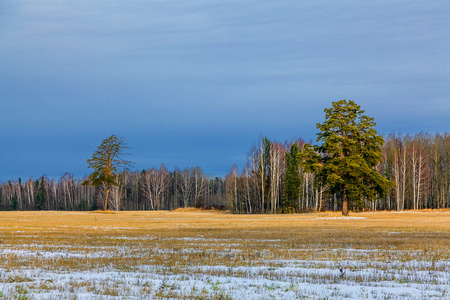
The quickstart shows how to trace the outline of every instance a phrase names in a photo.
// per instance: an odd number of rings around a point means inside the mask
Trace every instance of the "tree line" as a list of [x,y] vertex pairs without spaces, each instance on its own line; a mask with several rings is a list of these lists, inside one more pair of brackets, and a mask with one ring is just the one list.
[[[235,164],[223,179],[219,177],[209,178],[200,167],[169,170],[163,165],[158,168],[130,172],[126,171],[119,173],[118,179],[121,184],[112,187],[109,202],[113,210],[169,210],[181,207],[206,207],[227,208],[236,213],[257,213],[302,212],[327,210],[338,211],[342,209],[342,200],[338,194],[328,194],[328,186],[317,186],[315,174],[300,164],[301,154],[305,147],[305,141],[301,139],[282,143],[270,140],[266,137],[261,137],[249,150],[245,166],[240,171]],[[420,133],[413,135],[392,134],[386,137],[382,148],[383,160],[377,167],[377,171],[395,183],[388,194],[381,198],[371,201],[367,199],[350,205],[350,210],[404,210],[444,208],[450,208],[450,133],[439,134]],[[0,183],[0,210],[85,210],[102,209],[105,191],[103,186],[94,187],[82,184],[87,178],[76,178],[67,172],[57,180],[43,176],[38,179],[19,180]]]
[[448,208],[450,204],[450,136],[447,132],[443,134],[389,135],[385,141],[376,131],[374,119],[365,115],[361,107],[352,101],[341,100],[332,103],[332,107],[324,109],[325,121],[316,125],[319,131],[317,141],[319,145],[313,145],[300,140],[282,144],[263,138],[251,148],[244,169],[239,173],[235,165],[225,178],[225,182],[230,209],[236,213],[254,213],[297,212],[329,210],[341,210],[343,215],[348,215],[349,210],[394,210],[434,208]]
[[[237,213],[263,213],[320,211],[324,210],[337,211],[342,210],[342,196],[337,193],[329,193],[329,186],[317,184],[317,175],[300,162],[306,144],[304,140],[300,139],[287,143],[272,141],[265,137],[261,139],[255,144],[250,149],[245,167],[240,172],[234,165],[225,177],[226,194],[230,209]],[[351,203],[349,209],[358,211],[365,210],[408,210],[444,208],[450,208],[450,133],[439,134],[420,133],[413,135],[390,134],[385,140],[382,150],[382,160],[376,167],[377,172],[396,184],[385,195],[374,200],[364,199]]]
[[[119,173],[117,177],[119,184],[112,186],[109,196],[109,208],[116,210],[171,210],[183,207],[211,207],[223,209],[227,206],[225,191],[225,183],[220,177],[208,178],[200,167],[180,169],[176,168],[172,171],[167,170],[163,163],[160,168],[153,168],[140,171],[124,171]],[[81,211],[104,209],[106,189],[105,185],[95,186],[85,185],[86,178],[77,178],[66,172],[58,180],[50,179],[46,176],[36,179],[31,178],[25,181],[20,179],[16,181],[12,180],[0,184],[0,210],[52,210]]]
[[44,176],[37,180],[0,182],[0,210],[90,210],[111,208],[117,210],[168,210],[183,207],[207,207],[226,208],[235,213],[286,213],[331,210],[340,210],[347,216],[350,210],[394,210],[434,208],[448,208],[450,204],[450,137],[448,133],[441,134],[389,135],[385,140],[376,132],[374,119],[364,115],[364,110],[353,101],[341,100],[332,103],[332,107],[324,109],[326,121],[317,124],[317,146],[300,139],[284,144],[261,137],[259,141],[250,148],[244,168],[240,171],[235,164],[224,178],[208,178],[200,167],[169,171],[163,165],[158,169],[153,168],[139,172],[128,171],[132,163],[125,159],[124,149],[129,149],[124,138],[113,135],[104,140],[87,163],[95,171],[81,181],[66,173],[57,182]]

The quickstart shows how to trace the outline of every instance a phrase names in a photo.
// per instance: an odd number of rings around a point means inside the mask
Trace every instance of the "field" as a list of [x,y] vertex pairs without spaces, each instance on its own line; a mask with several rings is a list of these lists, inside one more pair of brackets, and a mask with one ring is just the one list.
[[237,215],[195,210],[167,212],[120,212],[108,214],[83,212],[0,212],[0,299],[272,299],[431,299],[450,299],[450,211],[356,213],[344,218],[338,213],[322,213],[287,215]]

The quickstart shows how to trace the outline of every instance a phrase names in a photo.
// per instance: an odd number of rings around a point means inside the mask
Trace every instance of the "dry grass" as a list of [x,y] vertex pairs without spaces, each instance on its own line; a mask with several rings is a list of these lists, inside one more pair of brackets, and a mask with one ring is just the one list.
[[190,207],[186,208],[178,208],[174,210],[169,211],[171,212],[184,213],[193,213],[191,212],[199,213],[203,212],[208,213],[212,213],[210,212],[216,213],[227,214],[230,212],[227,210],[222,210],[211,207],[201,208]]
[[78,234],[81,230],[85,232],[95,232],[101,235],[105,232],[111,233],[123,231],[138,233],[147,230],[158,232],[162,228],[166,233],[177,232],[181,229],[187,229],[193,233],[198,230],[232,230],[239,235],[247,230],[284,229],[290,232],[295,232],[300,236],[306,234],[304,229],[319,230],[329,229],[338,230],[347,230],[356,229],[366,232],[381,231],[436,232],[450,232],[450,212],[433,211],[429,212],[396,212],[356,213],[344,218],[340,213],[327,212],[322,213],[279,215],[240,215],[226,214],[213,211],[194,209],[180,209],[175,211],[111,212],[94,214],[90,212],[58,212],[54,211],[38,212],[0,212],[0,226],[3,232],[45,233],[50,227],[53,231]]
[[169,212],[165,211],[153,212],[118,212],[114,214],[93,214],[85,212],[0,212],[1,241],[6,244],[18,244],[30,242],[45,244],[90,244],[120,236],[134,237],[151,236],[155,238],[204,238],[227,239],[244,241],[249,240],[279,240],[281,244],[287,247],[316,248],[352,248],[413,249],[422,250],[423,248],[450,249],[450,212],[417,212],[389,213],[385,212],[352,214],[349,218],[342,217],[340,213],[322,213],[287,215],[235,215],[196,210],[186,212],[182,210]]
[[[64,288],[47,278],[37,281],[30,275],[21,275],[13,271],[27,269],[61,273],[111,271],[141,274],[143,266],[151,267],[151,271],[165,277],[180,276],[181,281],[208,275],[229,278],[260,278],[283,280],[290,276],[278,271],[292,262],[301,262],[301,267],[324,269],[346,262],[347,273],[354,272],[351,278],[354,282],[372,281],[417,282],[422,283],[423,278],[415,273],[422,270],[429,272],[446,272],[450,261],[450,211],[354,213],[348,218],[334,212],[286,215],[235,215],[195,209],[174,211],[144,212],[119,212],[112,214],[81,212],[0,212],[0,248],[3,252],[0,262],[0,270],[9,270],[13,273],[0,276],[0,283],[15,285],[9,295],[18,295],[17,290],[27,289],[31,291],[47,289],[53,290],[72,289],[65,292],[90,290],[95,294],[126,296],[127,286],[107,285],[103,282],[96,283],[73,280]],[[154,296],[160,297],[201,298],[221,297],[216,282],[211,282],[209,291],[195,291],[195,285],[188,294],[174,295],[179,289],[177,281],[166,284],[148,281],[148,286],[139,285],[142,293],[153,290]],[[334,283],[342,277],[320,273],[314,274],[295,273],[296,278],[305,282]],[[365,277],[356,271],[364,268],[377,270],[377,274]],[[265,267],[250,275],[243,267]],[[397,268],[403,277],[389,273]]]
[[94,210],[96,211],[92,211],[89,213],[100,214],[115,214],[116,212],[117,211],[105,210]]

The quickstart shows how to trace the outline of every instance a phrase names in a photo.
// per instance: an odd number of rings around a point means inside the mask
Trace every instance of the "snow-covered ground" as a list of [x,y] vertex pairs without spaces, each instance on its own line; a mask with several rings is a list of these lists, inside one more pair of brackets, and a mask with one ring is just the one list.
[[[289,249],[283,252],[285,257],[304,257],[304,259],[283,259],[270,251],[258,251],[247,257],[252,259],[242,260],[243,254],[236,241],[227,239],[181,238],[176,241],[184,243],[184,247],[163,247],[169,238],[159,244],[156,238],[143,237],[142,240],[155,242],[153,247],[148,247],[143,244],[137,248],[125,246],[58,246],[34,244],[20,245],[0,244],[0,259],[5,260],[0,271],[0,299],[153,299],[158,298],[181,299],[393,299],[450,299],[450,261],[439,257],[437,251],[432,259],[421,251],[368,249]],[[189,255],[209,256],[204,261],[200,259],[190,261]],[[156,261],[158,257],[168,260],[175,260],[174,264]],[[277,240],[269,241],[254,241],[267,243],[273,247]],[[125,241],[136,241],[136,238],[120,237]],[[212,265],[211,257],[218,257],[217,263]],[[240,264],[233,263],[239,258]],[[203,245],[196,247],[196,243]]]

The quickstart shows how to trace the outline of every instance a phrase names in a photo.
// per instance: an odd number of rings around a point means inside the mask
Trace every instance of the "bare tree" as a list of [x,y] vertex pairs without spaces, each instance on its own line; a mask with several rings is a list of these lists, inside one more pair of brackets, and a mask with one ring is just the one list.
[[181,174],[181,178],[180,187],[182,203],[183,203],[183,207],[187,208],[190,204],[190,202],[192,191],[192,179],[190,170],[186,167]]
[[194,206],[198,206],[202,203],[202,198],[205,194],[205,189],[207,184],[207,180],[201,168],[197,167],[192,170],[192,175],[194,183],[193,194],[194,192]]
[[251,179],[251,172],[247,164],[244,169],[243,173],[244,179],[244,194],[246,206],[246,212],[249,214],[253,213],[252,212],[252,199],[251,194],[252,196]]
[[231,210],[234,212],[239,212],[238,197],[238,185],[237,180],[238,176],[237,171],[237,166],[233,165],[232,169],[228,173],[225,178],[225,182],[226,186],[227,196],[230,202]]

